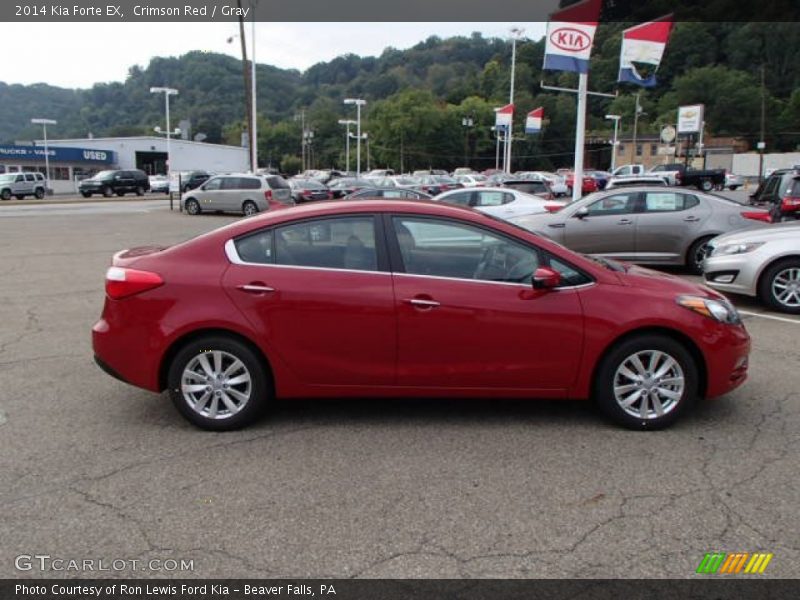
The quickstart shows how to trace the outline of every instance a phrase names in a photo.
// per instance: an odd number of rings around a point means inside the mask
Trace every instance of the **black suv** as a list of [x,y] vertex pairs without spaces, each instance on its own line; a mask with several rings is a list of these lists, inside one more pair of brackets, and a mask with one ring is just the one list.
[[98,173],[92,177],[81,181],[79,185],[79,192],[85,199],[95,194],[101,194],[106,197],[110,197],[114,194],[121,196],[130,192],[142,197],[150,188],[149,179],[145,172],[140,170],[107,170]]
[[199,171],[180,172],[181,184],[181,192],[184,193],[187,191],[197,188],[211,177],[209,172],[197,170]]

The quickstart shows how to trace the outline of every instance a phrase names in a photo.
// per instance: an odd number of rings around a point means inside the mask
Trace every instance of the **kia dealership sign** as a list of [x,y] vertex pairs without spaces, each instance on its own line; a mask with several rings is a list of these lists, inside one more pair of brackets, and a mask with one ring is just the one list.
[[579,53],[590,47],[592,42],[591,36],[586,32],[573,26],[567,27],[559,27],[550,34],[550,40],[551,44],[560,50],[571,53]]

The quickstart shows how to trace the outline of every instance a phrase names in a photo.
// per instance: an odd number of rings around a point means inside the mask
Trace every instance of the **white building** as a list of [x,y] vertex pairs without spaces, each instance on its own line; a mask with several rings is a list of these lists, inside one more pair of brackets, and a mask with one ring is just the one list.
[[[103,138],[83,138],[48,140],[49,147],[79,147],[85,149],[95,149],[115,152],[116,163],[112,168],[129,169],[140,169],[149,174],[166,174],[167,142],[164,137],[140,136],[141,137]],[[214,172],[243,172],[249,170],[249,149],[244,147],[214,144],[176,139],[170,139],[171,171],[204,170]],[[42,145],[44,141],[36,141],[37,145]]]

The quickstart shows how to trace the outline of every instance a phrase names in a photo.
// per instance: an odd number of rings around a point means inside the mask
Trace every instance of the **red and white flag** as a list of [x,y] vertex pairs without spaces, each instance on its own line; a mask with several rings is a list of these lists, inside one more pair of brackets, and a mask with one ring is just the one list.
[[509,103],[508,105],[495,109],[496,117],[495,126],[498,128],[507,128],[511,127],[513,119],[514,105]]
[[[632,27],[623,31],[618,81],[631,83],[646,87],[652,87],[656,85],[656,78],[655,73],[660,63],[673,26],[672,14],[659,19]],[[649,75],[643,76],[637,69],[635,63],[645,64],[653,67]]]
[[525,128],[525,132],[529,134],[539,133],[542,128],[542,122],[544,110],[543,107],[538,107],[527,114]]

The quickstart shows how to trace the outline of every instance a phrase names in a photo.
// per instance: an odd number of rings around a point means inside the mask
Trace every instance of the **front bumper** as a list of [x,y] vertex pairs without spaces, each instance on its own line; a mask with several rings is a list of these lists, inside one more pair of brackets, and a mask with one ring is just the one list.
[[757,251],[749,253],[723,256],[712,256],[705,259],[703,267],[703,274],[706,285],[718,291],[752,296],[756,296],[761,262]]
[[713,334],[706,336],[704,352],[707,364],[707,384],[706,397],[713,398],[727,393],[743,384],[747,378],[751,345],[750,337],[743,325],[720,325],[714,328]]

